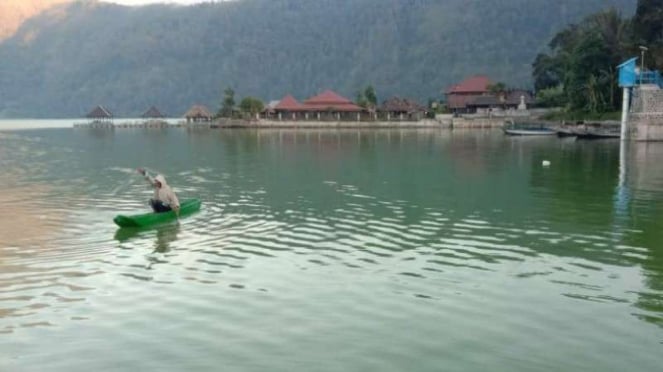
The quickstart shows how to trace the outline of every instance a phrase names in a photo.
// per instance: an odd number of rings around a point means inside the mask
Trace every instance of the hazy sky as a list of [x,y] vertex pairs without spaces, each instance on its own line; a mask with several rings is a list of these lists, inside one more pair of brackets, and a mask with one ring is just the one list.
[[103,0],[107,2],[112,2],[125,5],[141,5],[153,3],[172,3],[189,4],[205,2],[210,0]]

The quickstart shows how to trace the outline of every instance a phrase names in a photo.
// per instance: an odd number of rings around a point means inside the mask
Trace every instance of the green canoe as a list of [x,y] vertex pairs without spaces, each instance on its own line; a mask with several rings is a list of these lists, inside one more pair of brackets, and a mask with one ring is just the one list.
[[[115,217],[113,221],[120,227],[146,227],[171,221],[176,219],[176,214],[172,211],[159,213],[149,213],[129,216],[119,215]],[[181,203],[180,210],[180,218],[191,214],[199,210],[201,205],[201,201],[197,199],[188,199]]]

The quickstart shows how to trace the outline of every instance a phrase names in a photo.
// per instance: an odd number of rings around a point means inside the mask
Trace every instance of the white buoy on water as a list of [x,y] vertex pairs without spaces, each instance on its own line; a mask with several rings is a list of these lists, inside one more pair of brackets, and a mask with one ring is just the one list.
[[542,166],[547,167],[551,165],[551,162],[547,160],[543,160],[542,162]]

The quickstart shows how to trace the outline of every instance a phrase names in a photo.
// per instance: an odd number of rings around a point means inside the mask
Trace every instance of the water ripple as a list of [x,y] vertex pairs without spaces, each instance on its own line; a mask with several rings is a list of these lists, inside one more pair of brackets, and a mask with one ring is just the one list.
[[[119,369],[162,370],[214,370],[220,365],[236,370],[437,370],[441,364],[452,370],[475,370],[497,365],[506,370],[656,370],[663,326],[663,265],[656,250],[660,228],[656,205],[663,197],[659,183],[632,186],[633,200],[626,214],[612,214],[613,195],[598,184],[586,192],[584,174],[595,168],[570,164],[557,175],[555,167],[541,172],[539,156],[582,150],[580,159],[611,158],[605,147],[559,150],[557,142],[515,142],[500,135],[427,132],[312,132],[310,138],[295,132],[210,132],[203,135],[185,131],[116,133],[102,136],[64,131],[0,136],[0,202],[12,206],[13,219],[0,219],[0,370],[86,370],[114,366]],[[151,191],[132,176],[138,158],[148,166],[161,163],[168,158],[168,176],[181,198],[198,196],[203,202],[203,210],[176,223],[145,229],[119,229],[110,222],[115,214],[144,212]],[[376,155],[375,168],[364,163]]]

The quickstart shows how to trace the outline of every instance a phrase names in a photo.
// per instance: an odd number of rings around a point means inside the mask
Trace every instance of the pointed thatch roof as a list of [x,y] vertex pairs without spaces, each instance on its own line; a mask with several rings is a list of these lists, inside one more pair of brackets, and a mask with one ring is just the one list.
[[151,108],[142,115],[142,118],[164,118],[165,116],[154,106],[151,107]]
[[111,112],[104,107],[100,105],[97,105],[91,112],[86,115],[87,118],[92,119],[108,119],[113,118],[113,116]]
[[210,112],[205,106],[201,105],[194,105],[184,114],[185,118],[190,119],[212,119],[213,115]]

